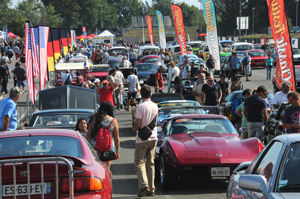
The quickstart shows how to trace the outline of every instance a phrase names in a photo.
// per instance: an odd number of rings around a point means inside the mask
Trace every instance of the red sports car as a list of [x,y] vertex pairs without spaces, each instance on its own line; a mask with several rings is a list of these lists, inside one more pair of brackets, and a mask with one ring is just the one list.
[[256,138],[251,138],[243,140],[236,131],[232,124],[226,117],[219,115],[181,115],[168,118],[164,122],[159,133],[159,138],[156,151],[156,162],[158,165],[161,184],[162,188],[175,188],[179,176],[189,176],[206,178],[223,177],[228,178],[239,164],[246,161],[252,161],[263,148],[263,144]]
[[99,65],[94,65],[89,68],[89,70],[88,74],[89,80],[93,81],[97,78],[98,78],[102,81],[108,77],[109,73],[109,70],[112,68],[107,64],[101,64]]
[[253,68],[257,67],[261,67],[265,68],[266,66],[266,61],[264,61],[268,58],[265,54],[264,50],[260,49],[262,50],[254,50],[244,51],[244,53],[247,52],[249,53],[250,52],[252,53],[251,58],[251,67]]
[[[100,160],[97,153],[89,142],[79,132],[71,130],[33,129],[28,130],[24,130],[0,132],[0,166],[1,172],[0,179],[3,198],[11,198],[15,195],[19,198],[28,198],[29,194],[33,198],[42,198],[42,194],[46,198],[73,198],[80,199],[93,198],[110,199],[112,194],[112,177],[105,163]],[[45,158],[44,162],[35,160],[34,158]],[[60,159],[65,158],[65,162]],[[54,158],[60,158],[58,161]],[[69,176],[72,173],[73,178]],[[72,186],[68,186],[73,184],[73,192]]]
[[154,63],[154,64],[159,66],[163,64],[162,63],[160,56],[156,55],[148,55],[143,57],[142,57],[134,63],[136,64],[134,65],[141,63]]

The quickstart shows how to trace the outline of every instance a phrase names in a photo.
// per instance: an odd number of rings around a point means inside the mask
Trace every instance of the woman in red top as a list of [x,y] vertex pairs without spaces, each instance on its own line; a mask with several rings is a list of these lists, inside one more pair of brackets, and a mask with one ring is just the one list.
[[162,74],[165,70],[164,66],[161,65],[155,75],[155,92],[158,93],[163,93],[164,85],[164,81],[163,76]]

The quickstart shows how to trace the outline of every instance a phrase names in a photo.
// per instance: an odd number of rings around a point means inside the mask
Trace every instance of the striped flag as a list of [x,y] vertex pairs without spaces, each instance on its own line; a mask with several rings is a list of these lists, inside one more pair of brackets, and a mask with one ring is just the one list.
[[46,81],[48,80],[47,69],[47,48],[49,32],[49,27],[43,26],[39,26],[39,44],[40,66],[40,90],[43,90],[45,87]]
[[26,22],[25,25],[25,57],[26,69],[28,85],[29,92],[31,100],[34,105],[35,102],[34,92],[34,88],[33,73],[32,64],[31,39],[30,26],[29,22]]
[[61,29],[60,32],[60,37],[61,35],[60,41],[63,52],[62,57],[63,55],[63,57],[67,55],[68,51],[68,47],[67,34],[67,30],[63,29]]
[[53,42],[52,37],[51,30],[49,27],[49,33],[48,40],[47,49],[48,65],[48,71],[51,72],[55,71],[54,68],[54,62],[55,64],[54,55]]
[[38,78],[39,78],[39,31],[38,27],[34,28],[30,28],[31,32],[31,36],[32,52],[33,64],[33,68],[34,76]]
[[54,58],[56,63],[58,59],[61,54],[60,55],[61,46],[59,40],[60,42],[60,38],[59,34],[60,30],[56,28],[51,28],[51,31],[53,44]]
[[75,30],[71,30],[71,44],[73,48],[74,46],[77,47],[76,39]]

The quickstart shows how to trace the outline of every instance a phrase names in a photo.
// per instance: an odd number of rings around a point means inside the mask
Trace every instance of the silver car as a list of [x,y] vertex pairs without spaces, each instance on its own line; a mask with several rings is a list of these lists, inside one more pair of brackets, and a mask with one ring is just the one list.
[[234,171],[229,180],[227,198],[236,199],[234,198],[265,199],[288,199],[300,198],[300,134],[291,134],[289,135],[285,135],[279,136],[270,141],[266,147],[262,150],[252,162],[246,162],[239,165]]

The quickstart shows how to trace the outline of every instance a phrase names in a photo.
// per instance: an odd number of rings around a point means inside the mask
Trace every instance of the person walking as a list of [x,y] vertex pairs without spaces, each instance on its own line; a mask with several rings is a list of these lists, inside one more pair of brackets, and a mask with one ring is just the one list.
[[14,87],[10,89],[9,97],[6,98],[0,101],[0,131],[4,131],[15,130],[17,129],[18,122],[17,119],[17,111],[16,104],[20,97],[21,91],[18,87]]
[[179,78],[180,74],[180,69],[175,65],[174,61],[170,61],[169,63],[170,63],[172,69],[171,82],[174,82],[176,77],[178,76]]
[[257,137],[262,143],[264,139],[263,129],[265,123],[266,124],[268,120],[268,115],[267,110],[266,103],[264,99],[268,94],[268,93],[267,89],[263,86],[259,86],[255,94],[249,97],[245,100],[243,113],[248,122],[248,137]]
[[196,101],[200,103],[201,103],[200,97],[200,93],[201,95],[203,85],[206,84],[206,77],[205,73],[200,73],[198,76],[198,78],[194,83],[192,91],[194,96],[196,97]]
[[208,69],[208,73],[211,75],[214,75],[215,65],[215,63],[211,54],[210,53],[209,58],[206,62],[206,65]]
[[135,73],[135,69],[134,68],[130,70],[130,74],[127,79],[128,85],[128,98],[127,111],[129,111],[129,107],[131,103],[131,98],[133,101],[133,103],[136,103],[136,97],[138,90],[139,85],[138,78]]
[[[146,195],[151,196],[155,196],[155,186],[154,182],[155,176],[155,150],[157,143],[157,128],[156,128],[158,113],[158,108],[156,104],[151,101],[151,87],[145,84],[141,89],[141,95],[143,102],[137,106],[136,113],[136,122],[134,128],[137,134],[136,136],[135,159],[135,166],[138,182],[139,191],[137,195],[139,198]],[[146,127],[154,121],[155,126],[152,130],[152,133],[148,139],[144,140],[140,138],[138,133],[142,128]]]
[[[119,134],[118,122],[117,121],[113,116],[114,115],[113,111],[114,111],[112,103],[107,101],[104,101],[100,106],[97,113],[93,116],[92,117],[88,127],[87,138],[87,139],[91,141],[91,142],[94,147],[96,146],[97,135],[100,128],[107,129],[109,130],[111,138],[111,144],[110,142],[111,147],[110,151],[112,151],[116,153],[117,154],[117,158],[119,158],[120,141]],[[111,161],[104,161],[104,163],[106,163],[108,167],[108,169],[110,169]],[[102,154],[107,151],[98,151],[101,156]]]
[[[200,96],[201,105],[209,105],[213,106],[218,105],[221,101],[222,96],[222,92],[221,88],[219,84],[215,83],[214,79],[212,75],[209,75],[208,78],[207,83],[202,86],[202,90]],[[204,101],[204,95],[205,97],[205,104]]]
[[123,105],[123,85],[125,84],[125,80],[123,74],[119,69],[119,67],[114,68],[116,69],[115,79],[116,83],[118,83],[119,86],[115,89],[116,105],[116,109],[119,110],[120,110],[120,109]]
[[265,60],[267,73],[267,80],[271,79],[271,71],[274,64],[274,62],[273,57],[272,59],[270,52],[268,55],[268,58]]
[[229,86],[227,81],[225,80],[226,78],[224,74],[220,74],[220,81],[219,79],[218,83],[220,86],[222,91],[222,95],[221,102],[225,102],[225,100],[229,93]]
[[241,75],[237,74],[236,76],[236,80],[232,82],[231,86],[230,88],[231,92],[242,90],[243,90],[243,84],[241,80]]
[[25,93],[26,77],[26,73],[25,69],[21,66],[20,62],[16,62],[15,66],[16,68],[14,70],[14,75],[16,78],[18,87],[21,89],[22,88],[21,94],[24,94]]
[[8,92],[7,83],[8,85],[8,79],[10,78],[10,74],[9,69],[6,62],[2,62],[2,64],[0,64],[0,75],[1,75],[3,79],[2,88],[2,94],[4,91],[6,95]]
[[164,85],[164,81],[163,76],[162,74],[165,70],[164,66],[161,65],[158,70],[155,74],[155,92],[158,93],[163,93]]
[[246,81],[250,81],[249,76],[251,73],[251,57],[252,53],[250,52],[245,54],[247,55],[246,56],[243,61],[244,63],[243,62],[244,72],[246,77]]
[[236,80],[236,76],[239,68],[240,66],[242,71],[243,69],[243,67],[239,57],[237,57],[237,52],[234,52],[232,57],[230,58],[229,65],[229,69],[231,72],[231,81],[235,81]]

